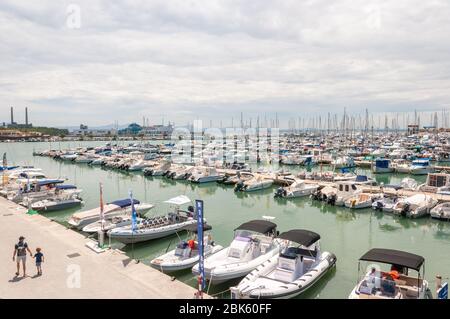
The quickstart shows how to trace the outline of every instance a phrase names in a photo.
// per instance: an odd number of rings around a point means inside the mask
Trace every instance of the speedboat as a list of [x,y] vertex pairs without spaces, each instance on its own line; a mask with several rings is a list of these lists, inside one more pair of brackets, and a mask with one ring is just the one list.
[[162,176],[166,174],[169,170],[171,166],[171,163],[167,161],[165,161],[155,167],[148,167],[143,170],[145,176]]
[[361,193],[361,190],[354,181],[350,181],[346,182],[340,182],[336,183],[337,187],[337,191],[335,196],[334,205],[337,206],[344,206],[347,199],[360,193]]
[[294,180],[294,181],[290,186],[278,188],[275,193],[275,197],[292,198],[298,197],[309,196],[319,188],[319,184],[306,184],[304,181],[300,180]]
[[424,194],[416,194],[409,197],[399,199],[393,209],[394,214],[407,217],[414,218],[422,217],[428,215],[433,207],[439,202],[432,197],[432,196]]
[[[151,260],[150,264],[155,268],[165,273],[167,273],[191,268],[199,262],[198,238],[197,233],[197,224],[191,224],[180,229],[187,231],[190,236],[194,247],[189,247],[189,241],[182,240],[176,247],[175,249]],[[207,257],[223,249],[222,245],[217,245],[212,239],[211,234],[208,232],[213,228],[208,225],[203,225],[204,237],[203,241],[204,247],[204,257]]]
[[163,216],[156,216],[143,219],[140,223],[136,225],[136,229],[133,229],[133,225],[118,227],[111,229],[108,233],[109,237],[125,244],[137,243],[165,237],[174,234],[184,227],[193,224],[197,224],[193,207],[189,206],[187,211],[181,210],[179,206],[191,203],[191,201],[186,195],[180,195],[180,196],[170,199],[164,202],[174,206],[174,210]]
[[356,167],[356,165],[352,157],[346,156],[342,156],[332,161],[331,165],[334,166],[335,169],[347,168],[351,168]]
[[[366,273],[365,273],[358,279],[358,283],[349,295],[349,299],[426,299],[431,298],[431,293],[429,289],[428,283],[425,279],[425,267],[422,267],[425,261],[423,257],[418,255],[402,251],[389,249],[373,248],[366,253],[359,259],[358,270],[361,269],[361,261],[391,265],[390,270],[381,270],[381,266],[376,264]],[[409,270],[417,271],[417,276],[409,276]]]
[[327,252],[322,252],[320,248],[320,235],[314,232],[307,230],[295,229],[281,234],[277,238],[287,241],[285,248],[282,251],[260,265],[251,272],[235,287],[230,288],[232,299],[260,299],[291,298],[305,292],[310,288],[331,269],[335,266],[337,258],[334,254]]
[[236,185],[234,190],[237,191],[249,192],[261,190],[271,187],[273,183],[272,179],[265,178],[259,174],[255,175],[253,178],[243,181],[238,182]]
[[[218,284],[235,278],[239,278],[245,276],[257,267],[267,261],[280,252],[282,246],[276,238],[276,229],[277,225],[267,220],[252,220],[241,225],[235,229],[235,235],[233,240],[228,247],[204,259],[204,270],[206,280],[213,284]],[[197,275],[199,274],[198,264],[192,268],[192,272]]]
[[[72,226],[81,229],[85,226],[98,220],[100,220],[100,207],[98,207],[93,209],[86,211],[75,213],[72,215],[68,222]],[[128,199],[117,200],[107,204],[103,208],[103,214],[105,218],[116,215],[121,215],[125,213],[131,214],[131,208],[132,204],[131,199],[127,198]],[[136,212],[141,215],[145,214],[147,212],[155,206],[151,204],[140,204],[140,200],[133,199],[133,202]]]
[[435,219],[446,220],[450,220],[450,202],[446,202],[439,204],[432,209],[431,209],[430,213],[431,217]]

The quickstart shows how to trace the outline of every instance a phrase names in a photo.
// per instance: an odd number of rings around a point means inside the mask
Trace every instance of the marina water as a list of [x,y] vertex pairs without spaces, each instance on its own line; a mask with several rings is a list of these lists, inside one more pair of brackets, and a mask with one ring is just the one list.
[[[263,191],[252,193],[234,193],[233,187],[214,183],[196,185],[184,180],[178,181],[169,180],[163,177],[144,177],[142,173],[126,172],[95,167],[84,164],[67,163],[46,157],[33,157],[33,150],[45,150],[51,148],[63,149],[103,145],[105,142],[61,142],[60,144],[38,143],[0,143],[0,153],[7,152],[8,164],[31,165],[41,168],[50,177],[64,177],[68,179],[67,183],[75,184],[83,191],[82,196],[84,204],[80,209],[46,213],[45,216],[65,225],[73,212],[99,207],[99,181],[104,184],[104,198],[106,202],[127,197],[129,189],[133,190],[134,197],[143,202],[147,202],[157,205],[148,215],[167,213],[168,206],[162,202],[170,198],[184,194],[193,200],[202,199],[205,204],[205,217],[213,229],[214,240],[224,246],[228,245],[232,239],[234,228],[246,221],[253,219],[261,219],[263,215],[273,216],[280,232],[296,228],[313,230],[321,235],[321,244],[323,249],[334,253],[337,257],[337,267],[299,298],[347,298],[356,283],[358,274],[357,265],[358,258],[372,247],[400,249],[424,256],[426,261],[426,278],[434,289],[435,274],[449,275],[450,265],[450,223],[442,221],[433,220],[428,217],[415,220],[375,211],[371,209],[353,210],[343,207],[331,206],[321,202],[314,202],[308,197],[289,199],[276,199],[273,195],[276,186]],[[129,256],[148,264],[151,259],[173,248],[179,239],[176,235],[163,239],[131,245],[125,248],[120,243],[112,243],[115,247],[122,248]],[[408,175],[400,174],[377,174],[373,176],[377,181],[387,184],[397,183]],[[198,284],[196,279],[189,270],[174,274],[178,279],[194,287]],[[214,287],[210,287],[209,293],[224,298],[229,295],[220,293],[240,280],[236,280]],[[293,172],[306,169],[299,166],[286,166],[285,168]],[[425,181],[426,176],[410,176],[420,183]],[[372,175],[369,169],[357,169],[357,173]],[[312,169],[319,170],[318,165]]]

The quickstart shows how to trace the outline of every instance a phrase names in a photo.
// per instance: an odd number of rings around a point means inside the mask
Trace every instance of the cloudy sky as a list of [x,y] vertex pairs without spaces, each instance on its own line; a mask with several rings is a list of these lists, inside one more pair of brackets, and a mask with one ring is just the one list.
[[78,125],[82,122],[93,126],[114,123],[142,122],[142,116],[148,117],[151,123],[160,123],[163,117],[182,125],[197,118],[230,124],[232,116],[237,121],[241,111],[248,116],[274,116],[276,111],[283,122],[292,117],[341,112],[345,106],[350,112],[363,113],[365,108],[372,112],[450,109],[450,0],[388,0],[384,1],[326,0],[242,1],[140,0],[107,1],[1,0],[0,8],[0,122],[9,121],[9,106],[16,107],[16,121],[23,121],[23,108],[28,105],[32,122],[41,125]]

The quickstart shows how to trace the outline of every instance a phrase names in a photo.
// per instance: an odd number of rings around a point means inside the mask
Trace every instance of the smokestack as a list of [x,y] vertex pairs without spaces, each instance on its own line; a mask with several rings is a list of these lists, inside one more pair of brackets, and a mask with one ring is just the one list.
[[11,106],[11,124],[15,123],[14,122],[14,121],[13,106],[12,108]]
[[25,123],[27,127],[28,125],[28,109],[29,108],[25,107]]

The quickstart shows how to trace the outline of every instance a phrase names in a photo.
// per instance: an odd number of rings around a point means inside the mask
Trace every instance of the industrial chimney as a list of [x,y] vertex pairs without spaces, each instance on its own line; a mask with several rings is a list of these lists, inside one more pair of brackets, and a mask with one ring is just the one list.
[[28,109],[29,108],[25,107],[25,124],[27,128],[28,126]]
[[14,124],[14,120],[13,107],[11,107],[11,124]]

